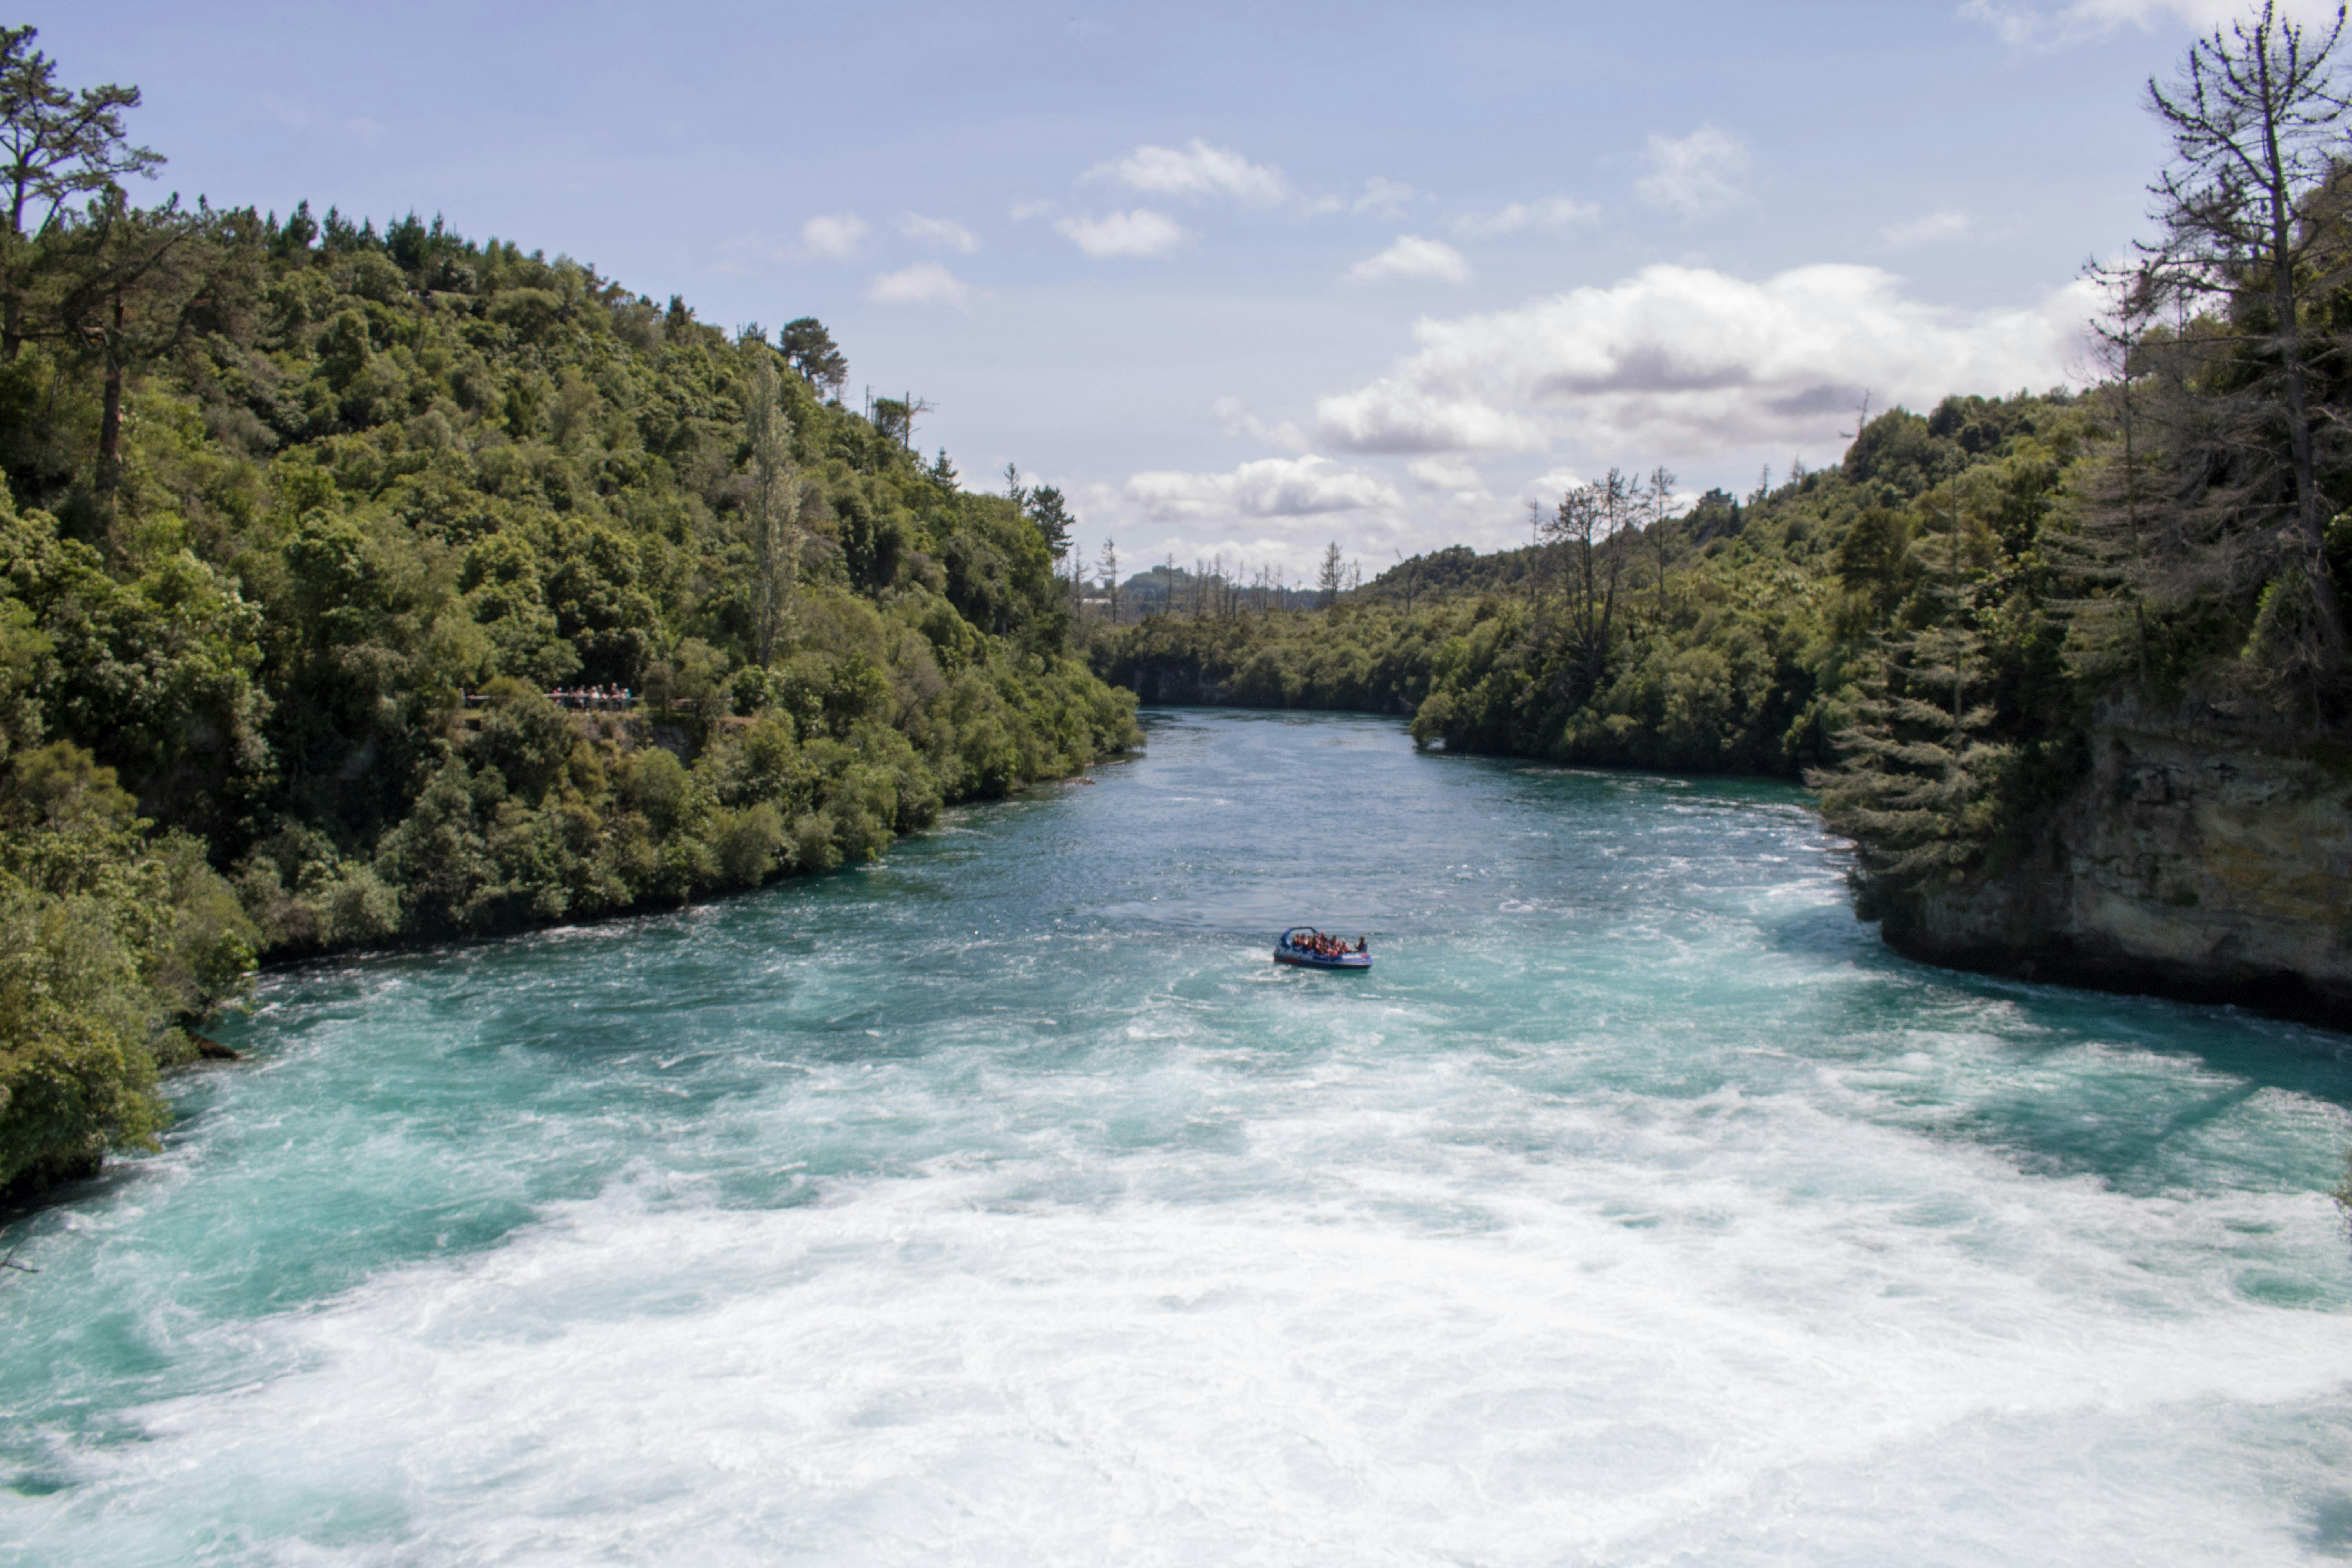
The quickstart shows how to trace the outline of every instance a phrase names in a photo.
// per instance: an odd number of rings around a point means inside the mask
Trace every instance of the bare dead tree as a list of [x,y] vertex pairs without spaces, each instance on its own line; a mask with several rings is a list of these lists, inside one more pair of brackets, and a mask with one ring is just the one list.
[[1663,624],[1667,609],[1667,578],[1672,508],[1676,475],[1661,464],[1638,489],[1638,500],[1643,514],[1653,552],[1657,579],[1657,616]]
[[[2326,508],[2318,482],[2320,425],[2312,399],[2313,314],[2319,299],[2344,285],[2348,257],[2333,226],[2308,221],[2310,205],[2337,178],[2352,110],[2334,58],[2347,26],[2341,6],[2329,25],[2314,30],[2278,15],[2274,0],[2266,0],[2257,16],[2220,28],[2192,45],[2174,83],[2147,85],[2148,105],[2172,137],[2173,161],[2150,189],[2162,236],[2142,248],[2145,293],[2151,310],[2168,301],[2200,318],[2198,335],[2213,348],[2234,351],[2243,406],[2206,411],[2238,458],[2236,528],[2268,531],[2281,567],[2264,590],[2257,642],[2267,630],[2283,667],[2295,676],[2329,680],[2342,666],[2346,638],[2323,543]],[[2284,438],[2285,483],[2266,484],[2269,454]]]

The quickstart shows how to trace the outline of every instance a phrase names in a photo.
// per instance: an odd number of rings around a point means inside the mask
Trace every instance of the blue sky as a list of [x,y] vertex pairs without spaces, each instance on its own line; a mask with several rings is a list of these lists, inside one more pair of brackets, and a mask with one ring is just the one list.
[[2144,233],[2144,188],[2166,146],[2138,101],[2147,77],[2168,74],[2194,33],[2238,13],[2215,0],[1731,5],[202,5],[103,0],[33,20],[68,82],[132,81],[146,92],[136,133],[172,158],[158,188],[284,210],[300,198],[381,219],[411,210],[581,260],[657,300],[677,292],[717,325],[823,318],[851,360],[850,396],[912,392],[935,405],[918,431],[981,489],[1010,460],[1071,494],[1090,553],[1109,535],[1136,567],[1171,552],[1304,572],[1331,538],[1373,570],[1401,552],[1523,538],[1526,503],[1608,467],[1675,468],[1685,489],[1752,489],[1760,467],[1832,461],[1864,390],[1879,405],[2049,385],[2080,372],[2081,266]]

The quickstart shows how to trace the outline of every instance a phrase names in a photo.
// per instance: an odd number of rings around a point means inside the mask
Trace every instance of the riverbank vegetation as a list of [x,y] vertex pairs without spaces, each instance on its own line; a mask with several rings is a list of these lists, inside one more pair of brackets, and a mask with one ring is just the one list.
[[[1969,571],[2021,598],[2003,627],[2035,626],[2025,607],[2053,596],[2028,567],[2068,474],[2099,434],[2095,403],[2063,393],[1948,400],[1925,416],[1896,409],[1871,419],[1841,464],[1737,498],[1718,490],[1677,506],[1668,474],[1635,483],[1614,472],[1560,498],[1539,521],[1539,543],[1484,557],[1458,549],[1409,560],[1322,608],[1294,613],[1163,616],[1100,635],[1092,646],[1097,669],[1150,700],[1409,712],[1422,744],[1606,765],[1796,774],[1834,762],[1834,737],[1850,724],[1874,649],[1890,629],[1940,605],[1925,567],[1957,527]],[[1999,655],[2011,702],[2038,712],[2054,700],[2032,638],[2012,635]]]
[[[1071,645],[1068,599],[1055,566],[1069,521],[1057,493],[980,496],[913,448],[916,399],[845,409],[843,352],[815,321],[725,333],[572,262],[404,216],[388,224],[131,200],[126,185],[162,161],[127,137],[134,89],[67,89],[22,27],[0,32],[0,94],[19,155],[0,245],[0,1189],[88,1171],[103,1147],[140,1144],[160,1122],[154,1068],[186,1049],[184,1026],[234,994],[256,957],[490,931],[662,904],[870,858],[954,801],[999,796],[1136,742],[1131,700],[1093,676]],[[586,689],[632,693],[583,713],[547,694]]]

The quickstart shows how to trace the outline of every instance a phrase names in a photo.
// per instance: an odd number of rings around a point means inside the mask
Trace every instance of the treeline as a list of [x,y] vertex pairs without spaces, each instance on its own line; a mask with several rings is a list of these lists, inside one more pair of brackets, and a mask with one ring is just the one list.
[[[236,992],[257,956],[504,930],[661,904],[869,858],[953,801],[1000,795],[1137,742],[1130,699],[1095,678],[1070,646],[1071,598],[1055,569],[1070,521],[1055,493],[970,494],[943,453],[928,464],[912,452],[913,399],[865,416],[838,405],[846,363],[817,321],[726,334],[568,261],[406,217],[386,224],[130,201],[123,182],[160,161],[125,138],[132,89],[64,89],[24,28],[0,31],[0,86],[19,194],[0,259],[0,1188],[73,1175],[159,1125],[154,1068],[187,1048],[183,1027]],[[625,710],[571,712],[546,693],[582,687],[633,693]]]
[[[1839,467],[1797,476],[1741,500],[1717,489],[1688,507],[1673,503],[1673,476],[1654,471],[1638,485],[1615,472],[1564,496],[1540,518],[1536,545],[1482,556],[1460,547],[1406,561],[1319,612],[1158,616],[1095,643],[1097,668],[1151,700],[1409,712],[1422,744],[1596,764],[1794,775],[1834,761],[1833,736],[1849,723],[1873,638],[1909,596],[1913,526],[1945,514],[2003,518],[2011,553],[2025,552],[2095,423],[2087,403],[2057,394],[1948,399],[1926,417],[1895,409],[1871,420]],[[2015,697],[2029,700],[2021,652]]]

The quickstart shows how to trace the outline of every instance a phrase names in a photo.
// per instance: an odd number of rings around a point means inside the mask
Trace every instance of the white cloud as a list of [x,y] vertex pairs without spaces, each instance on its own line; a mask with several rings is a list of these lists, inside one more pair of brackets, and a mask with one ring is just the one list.
[[1890,226],[1882,230],[1881,237],[1887,246],[1899,249],[1968,238],[1972,233],[1972,220],[1965,212],[1954,208],[1928,214],[1908,222]]
[[1454,220],[1454,230],[1464,237],[1483,237],[1505,235],[1532,226],[1563,228],[1575,224],[1597,221],[1601,215],[1597,205],[1557,196],[1532,203],[1512,203],[1488,215],[1465,215]]
[[1381,252],[1350,266],[1345,277],[1351,282],[1371,282],[1394,279],[1439,280],[1458,285],[1470,281],[1470,267],[1461,253],[1443,242],[1416,236],[1402,236]]
[[1407,472],[1422,489],[1435,491],[1482,492],[1483,484],[1477,470],[1466,461],[1452,456],[1432,456],[1415,459],[1406,465]]
[[1270,424],[1247,409],[1238,398],[1219,397],[1213,405],[1213,414],[1222,423],[1228,437],[1250,438],[1277,448],[1303,453],[1311,443],[1296,424],[1287,420]]
[[814,216],[802,226],[801,237],[803,250],[810,256],[829,259],[848,259],[856,256],[871,232],[869,226],[853,213]]
[[1317,406],[1317,433],[1324,443],[1346,450],[1372,453],[1422,453],[1479,450],[1505,451],[1541,449],[1549,440],[1544,428],[1532,419],[1499,410],[1473,395],[1445,395],[1396,378],[1385,378],[1358,391],[1319,398]]
[[937,262],[920,262],[898,271],[877,275],[869,283],[866,296],[874,302],[888,304],[962,304],[971,294],[967,285]]
[[1058,203],[1050,199],[1034,199],[1016,203],[1008,209],[1008,215],[1013,221],[1020,222],[1049,215],[1058,209]]
[[1531,500],[1545,505],[1555,504],[1569,492],[1587,482],[1577,469],[1563,468],[1556,468],[1548,470],[1521,488],[1518,498],[1522,503]]
[[[2185,25],[2204,32],[2248,17],[2252,8],[2245,0],[2071,0],[2060,5],[2033,4],[2029,0],[1966,0],[1958,13],[1962,17],[1987,25],[2009,45],[2029,47],[2056,47],[2107,35],[2126,25],[2146,30],[2165,24]],[[2277,8],[2285,17],[2322,25],[2333,19],[2336,0],[2284,0]]]
[[1214,147],[1196,137],[1181,150],[1149,145],[1090,169],[1086,177],[1109,179],[1141,193],[1192,198],[1225,196],[1250,206],[1273,206],[1289,195],[1289,184],[1278,169],[1254,163],[1239,153]]
[[1489,450],[1549,450],[1560,443],[1608,460],[1687,460],[1731,447],[1825,441],[1867,387],[1882,406],[1902,400],[1922,407],[1948,393],[1999,393],[2064,381],[2096,300],[2090,285],[2077,281],[2028,309],[1962,313],[1905,297],[1895,276],[1874,268],[1838,265],[1802,267],[1756,283],[1706,268],[1655,265],[1610,288],[1588,288],[1534,300],[1512,310],[1417,324],[1418,351],[1371,384],[1318,401],[1317,435],[1339,450],[1429,454]]
[[1735,136],[1708,122],[1681,139],[1654,133],[1649,137],[1647,155],[1652,172],[1636,184],[1636,194],[1646,203],[1693,216],[1706,216],[1740,204],[1746,199],[1739,184],[1753,163],[1749,153]]
[[970,254],[979,249],[979,242],[967,227],[950,219],[933,217],[909,213],[903,216],[898,226],[899,232],[903,237],[939,250]]
[[1224,473],[1157,471],[1134,474],[1124,486],[1124,495],[1154,521],[1169,521],[1209,518],[1293,518],[1396,507],[1402,500],[1392,484],[1381,475],[1346,468],[1323,456],[1255,459]]
[[1055,228],[1076,244],[1087,256],[1098,259],[1115,258],[1149,258],[1165,255],[1190,238],[1185,230],[1166,215],[1142,207],[1129,212],[1113,213],[1099,218],[1066,218],[1057,222]]
[[1412,185],[1376,175],[1366,179],[1364,193],[1354,201],[1349,210],[1358,215],[1367,215],[1389,221],[1396,221],[1404,217],[1407,205],[1422,195]]

